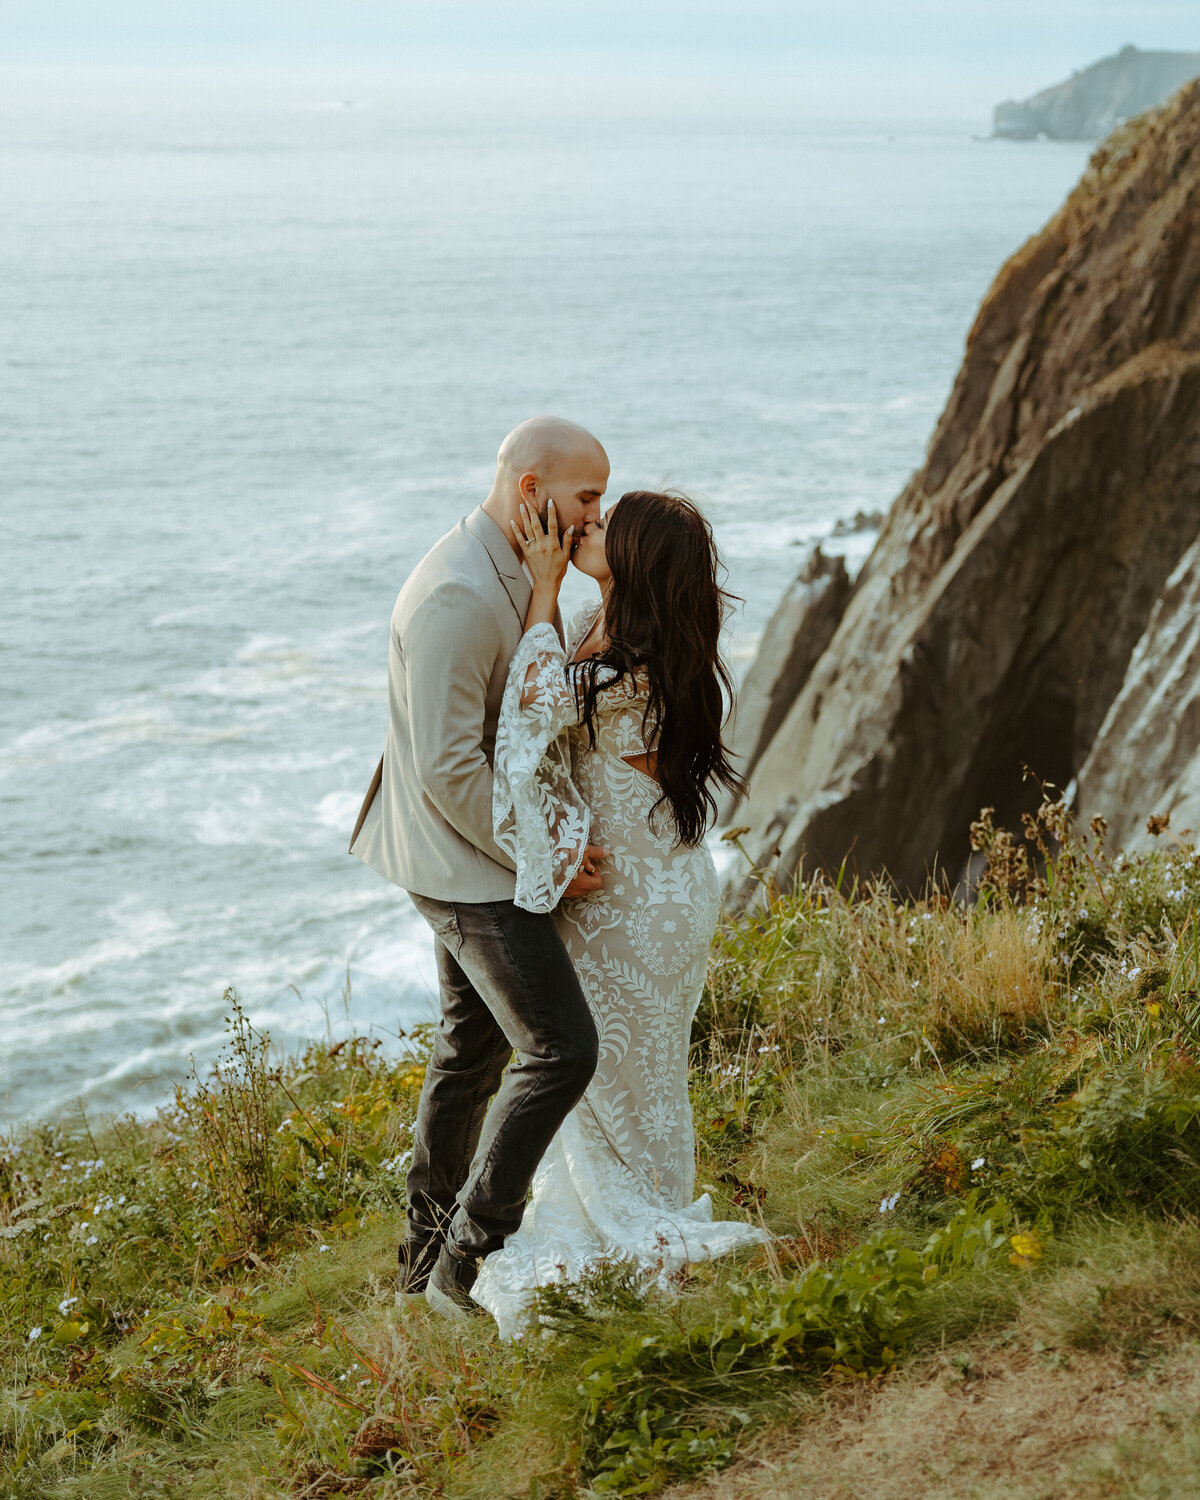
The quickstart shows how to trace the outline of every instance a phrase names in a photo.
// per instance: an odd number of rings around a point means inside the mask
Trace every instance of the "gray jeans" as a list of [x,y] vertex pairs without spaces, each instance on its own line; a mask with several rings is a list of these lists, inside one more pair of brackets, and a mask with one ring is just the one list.
[[442,1011],[418,1106],[412,1161],[407,1180],[409,1234],[415,1238],[444,1234],[453,1248],[470,1257],[494,1252],[519,1227],[535,1169],[563,1120],[583,1094],[597,1066],[598,1042],[594,1021],[552,917],[526,912],[510,900],[476,903],[437,900],[408,893],[435,934]]

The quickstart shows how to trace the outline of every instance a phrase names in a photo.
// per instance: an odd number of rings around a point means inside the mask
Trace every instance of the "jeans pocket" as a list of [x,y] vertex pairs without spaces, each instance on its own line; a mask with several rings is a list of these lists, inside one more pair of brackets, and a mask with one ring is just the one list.
[[456,911],[452,904],[414,895],[410,892],[410,897],[439,940],[456,959],[463,945],[463,939]]

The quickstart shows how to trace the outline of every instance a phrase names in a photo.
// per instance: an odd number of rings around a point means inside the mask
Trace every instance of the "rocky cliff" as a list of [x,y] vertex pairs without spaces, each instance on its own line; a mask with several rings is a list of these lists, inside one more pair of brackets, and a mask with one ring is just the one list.
[[1122,688],[1109,711],[1079,776],[1078,801],[1082,817],[1100,813],[1108,820],[1110,842],[1124,849],[1145,848],[1160,836],[1148,827],[1150,814],[1174,835],[1200,842],[1200,544],[1194,543],[1167,582],[1131,659]]
[[[1171,580],[1200,530],[1200,82],[1159,110],[1121,129],[1100,149],[1058,215],[1004,266],[977,315],[961,370],[921,468],[894,504],[829,640],[786,705],[758,684],[778,723],[752,771],[750,796],[735,818],[752,827],[747,846],[759,862],[775,861],[785,882],[801,865],[889,874],[902,887],[918,888],[935,869],[955,879],[966,861],[968,822],[984,803],[1011,824],[1037,795],[1023,768],[1064,788],[1082,771],[1124,689],[1127,669],[1159,601],[1161,653],[1173,650],[1162,622]],[[1160,809],[1135,777],[1120,784],[1131,822]],[[1119,748],[1087,771],[1088,798],[1116,785],[1100,765],[1125,764]]]
[[851,583],[843,557],[826,557],[818,546],[808,556],[769,620],[754,660],[740,686],[729,737],[737,768],[743,776],[750,776],[834,634],[850,597]]
[[1102,60],[1062,83],[1020,102],[1007,101],[994,108],[994,136],[1030,141],[1041,136],[1062,140],[1101,140],[1125,121],[1163,103],[1184,84],[1200,74],[1200,53],[1143,51],[1128,45],[1119,54]]

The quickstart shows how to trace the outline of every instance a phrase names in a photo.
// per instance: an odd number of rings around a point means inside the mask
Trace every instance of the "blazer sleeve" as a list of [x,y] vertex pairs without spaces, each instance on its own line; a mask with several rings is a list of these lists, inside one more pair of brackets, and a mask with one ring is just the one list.
[[515,870],[514,860],[495,840],[492,817],[493,773],[482,747],[487,692],[496,657],[497,626],[493,611],[484,597],[466,581],[441,583],[420,602],[407,624],[401,647],[405,663],[408,716],[414,771],[420,786],[444,818],[463,838],[505,869]]

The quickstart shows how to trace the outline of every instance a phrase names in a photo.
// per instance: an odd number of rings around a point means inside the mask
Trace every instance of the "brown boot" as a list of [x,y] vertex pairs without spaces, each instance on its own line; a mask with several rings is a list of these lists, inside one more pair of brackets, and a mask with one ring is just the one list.
[[447,1244],[442,1246],[440,1254],[425,1286],[425,1297],[430,1307],[443,1316],[456,1321],[464,1321],[474,1314],[484,1311],[470,1296],[483,1257],[463,1257]]
[[395,1301],[397,1306],[406,1305],[409,1301],[423,1296],[432,1270],[437,1261],[443,1243],[439,1235],[415,1238],[410,1230],[404,1241],[400,1243],[398,1250],[399,1273],[397,1279]]

